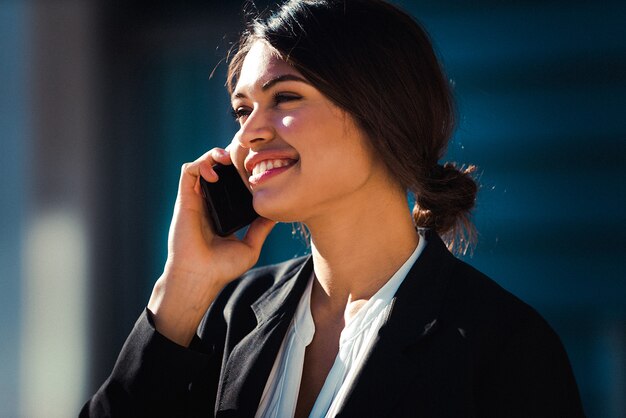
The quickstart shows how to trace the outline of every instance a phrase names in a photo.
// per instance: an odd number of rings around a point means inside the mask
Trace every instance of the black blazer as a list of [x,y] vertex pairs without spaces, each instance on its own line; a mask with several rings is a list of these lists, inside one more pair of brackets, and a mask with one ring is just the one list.
[[[567,356],[558,337],[537,312],[479,272],[450,254],[436,233],[428,233],[426,247],[398,290],[390,312],[338,417],[580,417],[584,415],[578,391]],[[252,270],[226,287],[208,311],[190,348],[178,346],[155,331],[148,311],[142,314],[124,345],[111,375],[81,411],[80,417],[139,417],[143,416],[184,417],[253,417],[278,351],[312,270],[312,259],[307,257]]]

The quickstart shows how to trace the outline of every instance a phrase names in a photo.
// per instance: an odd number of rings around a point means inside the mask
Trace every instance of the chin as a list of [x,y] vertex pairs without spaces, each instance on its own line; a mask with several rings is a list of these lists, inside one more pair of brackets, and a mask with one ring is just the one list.
[[278,210],[272,210],[258,209],[255,205],[255,210],[259,215],[263,217],[271,220],[277,222],[285,223],[300,222],[300,217],[294,216],[293,214],[289,214],[284,211]]
[[301,221],[302,217],[297,215],[294,210],[288,210],[289,207],[283,199],[261,199],[256,197],[253,200],[253,206],[256,212],[263,217],[275,221],[284,223],[297,222]]

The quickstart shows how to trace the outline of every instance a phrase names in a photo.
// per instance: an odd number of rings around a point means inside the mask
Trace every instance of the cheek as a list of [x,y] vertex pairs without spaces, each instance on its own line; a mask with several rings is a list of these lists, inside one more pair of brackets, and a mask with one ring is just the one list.
[[276,117],[272,119],[272,125],[278,138],[287,143],[287,145],[296,147],[298,146],[303,135],[311,129],[307,129],[308,123],[305,117],[295,114],[293,112],[288,115],[276,115]]

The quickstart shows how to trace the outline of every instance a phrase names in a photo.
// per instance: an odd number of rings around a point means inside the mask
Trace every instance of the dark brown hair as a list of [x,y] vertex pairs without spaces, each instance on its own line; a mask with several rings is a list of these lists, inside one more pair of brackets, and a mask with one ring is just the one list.
[[273,13],[253,19],[243,34],[236,52],[229,63],[227,85],[232,94],[245,56],[254,42],[261,40],[272,46],[280,56],[292,65],[330,100],[350,114],[371,140],[371,145],[400,184],[415,195],[414,217],[416,226],[435,229],[447,242],[450,248],[464,252],[474,237],[474,229],[469,216],[476,198],[477,186],[471,175],[474,166],[461,170],[451,163],[439,164],[454,129],[455,115],[454,104],[449,85],[426,32],[414,19],[393,5],[377,0],[291,0],[283,4]]

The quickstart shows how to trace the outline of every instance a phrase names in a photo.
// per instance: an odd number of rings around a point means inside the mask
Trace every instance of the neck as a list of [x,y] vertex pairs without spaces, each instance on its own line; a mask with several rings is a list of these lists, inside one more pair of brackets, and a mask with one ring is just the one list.
[[329,219],[306,223],[311,232],[312,252],[315,273],[317,280],[315,292],[324,305],[340,310],[355,301],[366,301],[382,287],[410,256],[417,246],[418,238],[405,197],[400,195],[399,198],[387,200],[382,205],[380,200],[355,212],[353,208],[347,210],[344,217],[336,213]]

